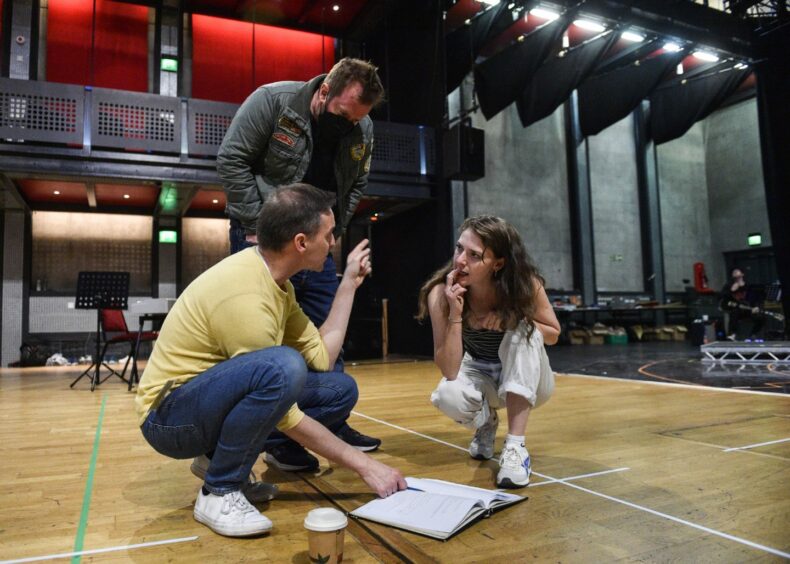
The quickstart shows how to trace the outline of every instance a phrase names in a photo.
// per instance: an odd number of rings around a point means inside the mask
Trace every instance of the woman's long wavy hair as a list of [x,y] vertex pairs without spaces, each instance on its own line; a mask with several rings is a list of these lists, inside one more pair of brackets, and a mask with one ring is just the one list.
[[[513,330],[523,318],[530,327],[530,335],[534,327],[533,322],[536,309],[538,282],[543,286],[544,280],[529,256],[517,230],[504,219],[489,215],[482,215],[466,219],[459,229],[459,233],[469,229],[480,238],[485,249],[489,249],[496,258],[505,258],[504,266],[493,277],[497,298],[496,312],[506,330]],[[422,286],[419,293],[417,320],[423,320],[429,316],[428,305],[428,296],[431,290],[439,284],[445,283],[447,275],[454,269],[454,259],[451,259],[445,266],[435,272]],[[465,300],[463,318],[467,319],[469,315],[468,300]],[[449,312],[446,301],[442,301],[443,310]]]

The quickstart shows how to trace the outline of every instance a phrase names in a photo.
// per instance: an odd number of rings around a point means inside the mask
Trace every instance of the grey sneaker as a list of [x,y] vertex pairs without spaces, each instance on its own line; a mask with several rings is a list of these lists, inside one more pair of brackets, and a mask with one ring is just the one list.
[[198,494],[193,513],[195,520],[206,525],[218,534],[231,537],[243,537],[263,534],[271,530],[272,522],[253,507],[239,490],[222,495],[204,494],[202,488]]
[[527,450],[523,444],[518,447],[510,446],[506,444],[503,450],[499,461],[500,469],[497,476],[496,486],[502,488],[519,488],[527,486],[529,483],[531,472],[531,467],[530,456]]
[[487,460],[493,458],[496,433],[498,425],[498,417],[495,409],[491,409],[490,414],[488,419],[481,427],[476,430],[474,437],[469,447],[469,452],[471,457],[478,460]]
[[[279,491],[276,485],[256,480],[255,474],[252,471],[249,479],[242,487],[242,491],[249,501],[256,503],[260,503],[272,500],[278,495]],[[204,481],[210,461],[204,454],[193,459],[190,469],[194,475]]]

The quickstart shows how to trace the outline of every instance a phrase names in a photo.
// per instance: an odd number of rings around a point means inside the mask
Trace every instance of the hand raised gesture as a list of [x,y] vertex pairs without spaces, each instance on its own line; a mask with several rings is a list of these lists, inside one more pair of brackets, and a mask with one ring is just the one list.
[[464,295],[467,289],[458,284],[456,280],[458,275],[458,270],[454,269],[447,274],[444,292],[449,306],[449,318],[456,321],[462,318],[464,303]]
[[347,279],[353,283],[356,289],[363,283],[365,277],[369,275],[372,271],[370,260],[370,256],[369,239],[364,239],[350,252],[346,260],[346,266],[343,279]]

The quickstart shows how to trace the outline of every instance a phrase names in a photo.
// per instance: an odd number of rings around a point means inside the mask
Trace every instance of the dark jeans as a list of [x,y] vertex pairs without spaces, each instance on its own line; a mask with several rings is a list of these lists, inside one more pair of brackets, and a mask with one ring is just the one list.
[[238,490],[247,478],[258,455],[264,450],[265,442],[279,421],[302,393],[307,377],[307,368],[303,357],[296,351],[288,347],[272,347],[232,358],[216,365],[171,392],[155,411],[150,412],[142,427],[143,435],[152,447],[163,455],[178,459],[190,458],[213,452],[205,480],[205,487],[211,492],[219,495]]
[[[336,434],[347,425],[346,421],[358,399],[358,388],[354,378],[342,372],[314,372],[308,371],[304,386],[297,400],[297,404],[304,413],[323,424],[327,429]],[[263,448],[267,450],[277,446],[288,445],[294,446],[295,442],[279,431],[273,430]]]

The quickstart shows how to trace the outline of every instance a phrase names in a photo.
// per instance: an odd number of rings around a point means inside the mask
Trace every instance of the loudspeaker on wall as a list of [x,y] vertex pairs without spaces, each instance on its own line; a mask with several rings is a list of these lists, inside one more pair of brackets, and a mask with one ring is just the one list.
[[477,180],[485,176],[485,163],[484,130],[475,128],[467,121],[462,121],[451,128],[445,133],[444,144],[444,165],[445,177],[451,180],[459,180],[472,181]]

